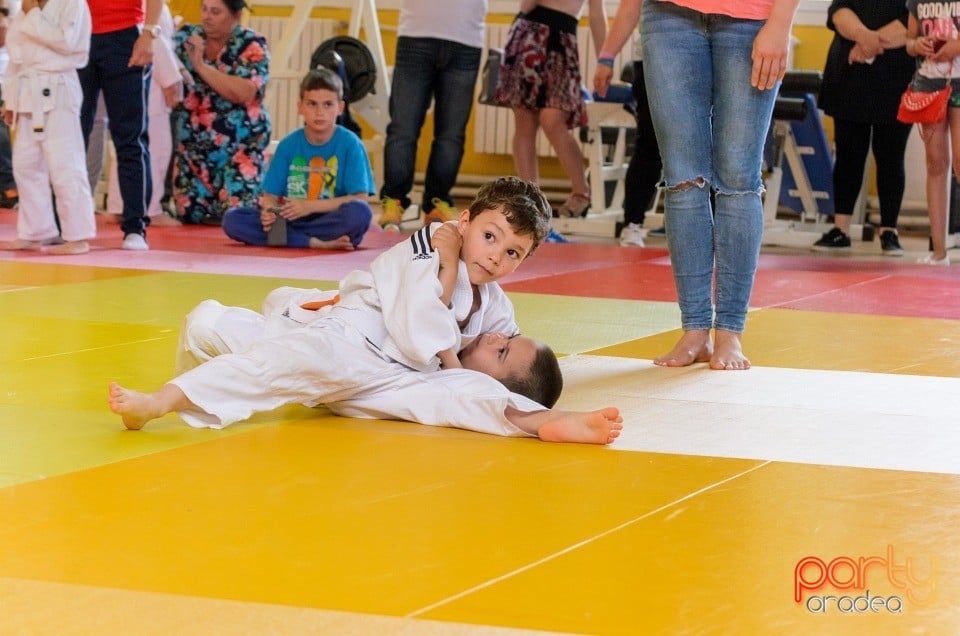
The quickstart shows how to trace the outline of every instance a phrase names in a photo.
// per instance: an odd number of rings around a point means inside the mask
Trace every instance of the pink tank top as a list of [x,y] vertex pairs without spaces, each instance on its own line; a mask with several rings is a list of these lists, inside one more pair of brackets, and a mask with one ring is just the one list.
[[743,19],[766,20],[770,15],[774,0],[660,0],[669,1],[677,5],[706,14],[721,14]]

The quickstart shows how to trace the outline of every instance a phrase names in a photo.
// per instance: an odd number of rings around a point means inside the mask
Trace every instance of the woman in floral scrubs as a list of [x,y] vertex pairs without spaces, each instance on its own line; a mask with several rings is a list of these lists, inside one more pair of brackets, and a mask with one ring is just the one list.
[[184,25],[175,36],[176,53],[183,65],[186,79],[184,99],[174,112],[175,142],[174,191],[178,217],[185,222],[219,225],[225,210],[236,206],[257,207],[264,152],[270,140],[271,125],[263,100],[269,73],[269,52],[263,36],[239,24],[245,0],[201,0],[201,25]]

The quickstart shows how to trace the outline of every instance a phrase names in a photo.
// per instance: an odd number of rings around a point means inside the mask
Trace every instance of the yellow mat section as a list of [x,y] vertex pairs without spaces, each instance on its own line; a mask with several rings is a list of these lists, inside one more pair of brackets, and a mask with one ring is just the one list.
[[509,297],[514,304],[518,323],[524,333],[547,342],[558,353],[569,354],[586,352],[616,343],[628,342],[677,328],[680,324],[679,312],[676,303],[577,297],[520,293],[509,293]]
[[[730,626],[733,633],[807,633],[819,626],[840,628],[859,618],[835,610],[824,618],[792,600],[794,568],[803,557],[878,556],[891,544],[898,559],[912,558],[916,580],[928,580],[936,566],[937,597],[925,608],[905,599],[901,613],[866,619],[944,633],[960,619],[960,578],[955,555],[960,553],[960,477],[643,453],[505,439],[402,423],[359,422],[324,417],[313,422],[266,428],[4,489],[4,513],[10,521],[0,527],[0,577],[368,613],[586,633],[676,633],[705,624]],[[872,595],[907,597],[877,569],[869,579]]]
[[316,635],[347,634],[441,636],[548,636],[550,632],[502,628],[294,607],[103,588],[65,584],[0,578],[0,610],[3,614],[2,633],[64,636],[98,634],[225,634],[283,634]]
[[[960,377],[960,323],[951,320],[841,314],[780,309],[762,309],[750,312],[743,340],[744,349],[753,364],[788,368],[850,370]],[[678,329],[634,341],[592,350],[592,354],[652,359],[669,351],[682,333]]]
[[0,526],[0,576],[404,616],[561,550],[712,483],[744,471],[758,462],[620,453],[601,447],[554,445],[399,423],[354,422],[331,417],[304,424],[271,427],[4,489],[4,511],[13,522]]
[[[955,633],[960,621],[960,538],[954,530],[960,525],[960,477],[772,463],[635,520],[576,549],[424,614],[427,618],[485,617],[488,622],[597,634],[780,634]],[[839,560],[820,589],[802,587],[802,603],[794,602],[796,565],[806,557],[816,557],[827,565],[844,556],[856,563],[855,570]],[[815,561],[801,569],[800,581],[813,584],[819,577]],[[885,603],[859,613],[867,588],[872,597],[883,596]],[[813,596],[850,597],[849,601],[828,601],[824,613]],[[860,558],[878,557],[862,569]]]

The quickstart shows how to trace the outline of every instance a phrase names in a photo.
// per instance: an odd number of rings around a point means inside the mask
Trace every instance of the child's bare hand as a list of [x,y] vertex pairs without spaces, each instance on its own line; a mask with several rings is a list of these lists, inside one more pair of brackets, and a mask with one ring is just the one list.
[[960,41],[956,40],[949,40],[945,41],[939,40],[930,40],[930,48],[932,53],[929,57],[930,60],[936,62],[946,62],[951,61],[960,54]]
[[455,351],[451,348],[440,352],[437,354],[440,360],[442,369],[463,368]]
[[302,199],[287,199],[280,207],[279,215],[289,221],[304,217],[313,213],[309,208],[309,202]]
[[270,206],[265,206],[261,208],[261,213],[260,218],[261,222],[264,232],[269,232],[270,228],[275,221],[276,217]]
[[462,237],[455,223],[444,223],[433,235],[431,240],[433,246],[439,254],[441,268],[449,267],[456,268],[459,259],[462,242]]

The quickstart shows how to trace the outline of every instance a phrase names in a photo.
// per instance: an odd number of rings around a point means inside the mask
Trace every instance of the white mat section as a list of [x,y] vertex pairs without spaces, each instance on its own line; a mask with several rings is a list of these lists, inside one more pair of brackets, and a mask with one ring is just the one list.
[[622,450],[755,459],[869,468],[960,474],[960,379],[857,372],[825,371],[755,367],[748,371],[712,371],[704,364],[683,368],[660,368],[648,360],[581,355],[561,359],[566,384],[558,408],[588,410],[610,405],[619,407],[624,418],[624,432],[611,448]]

